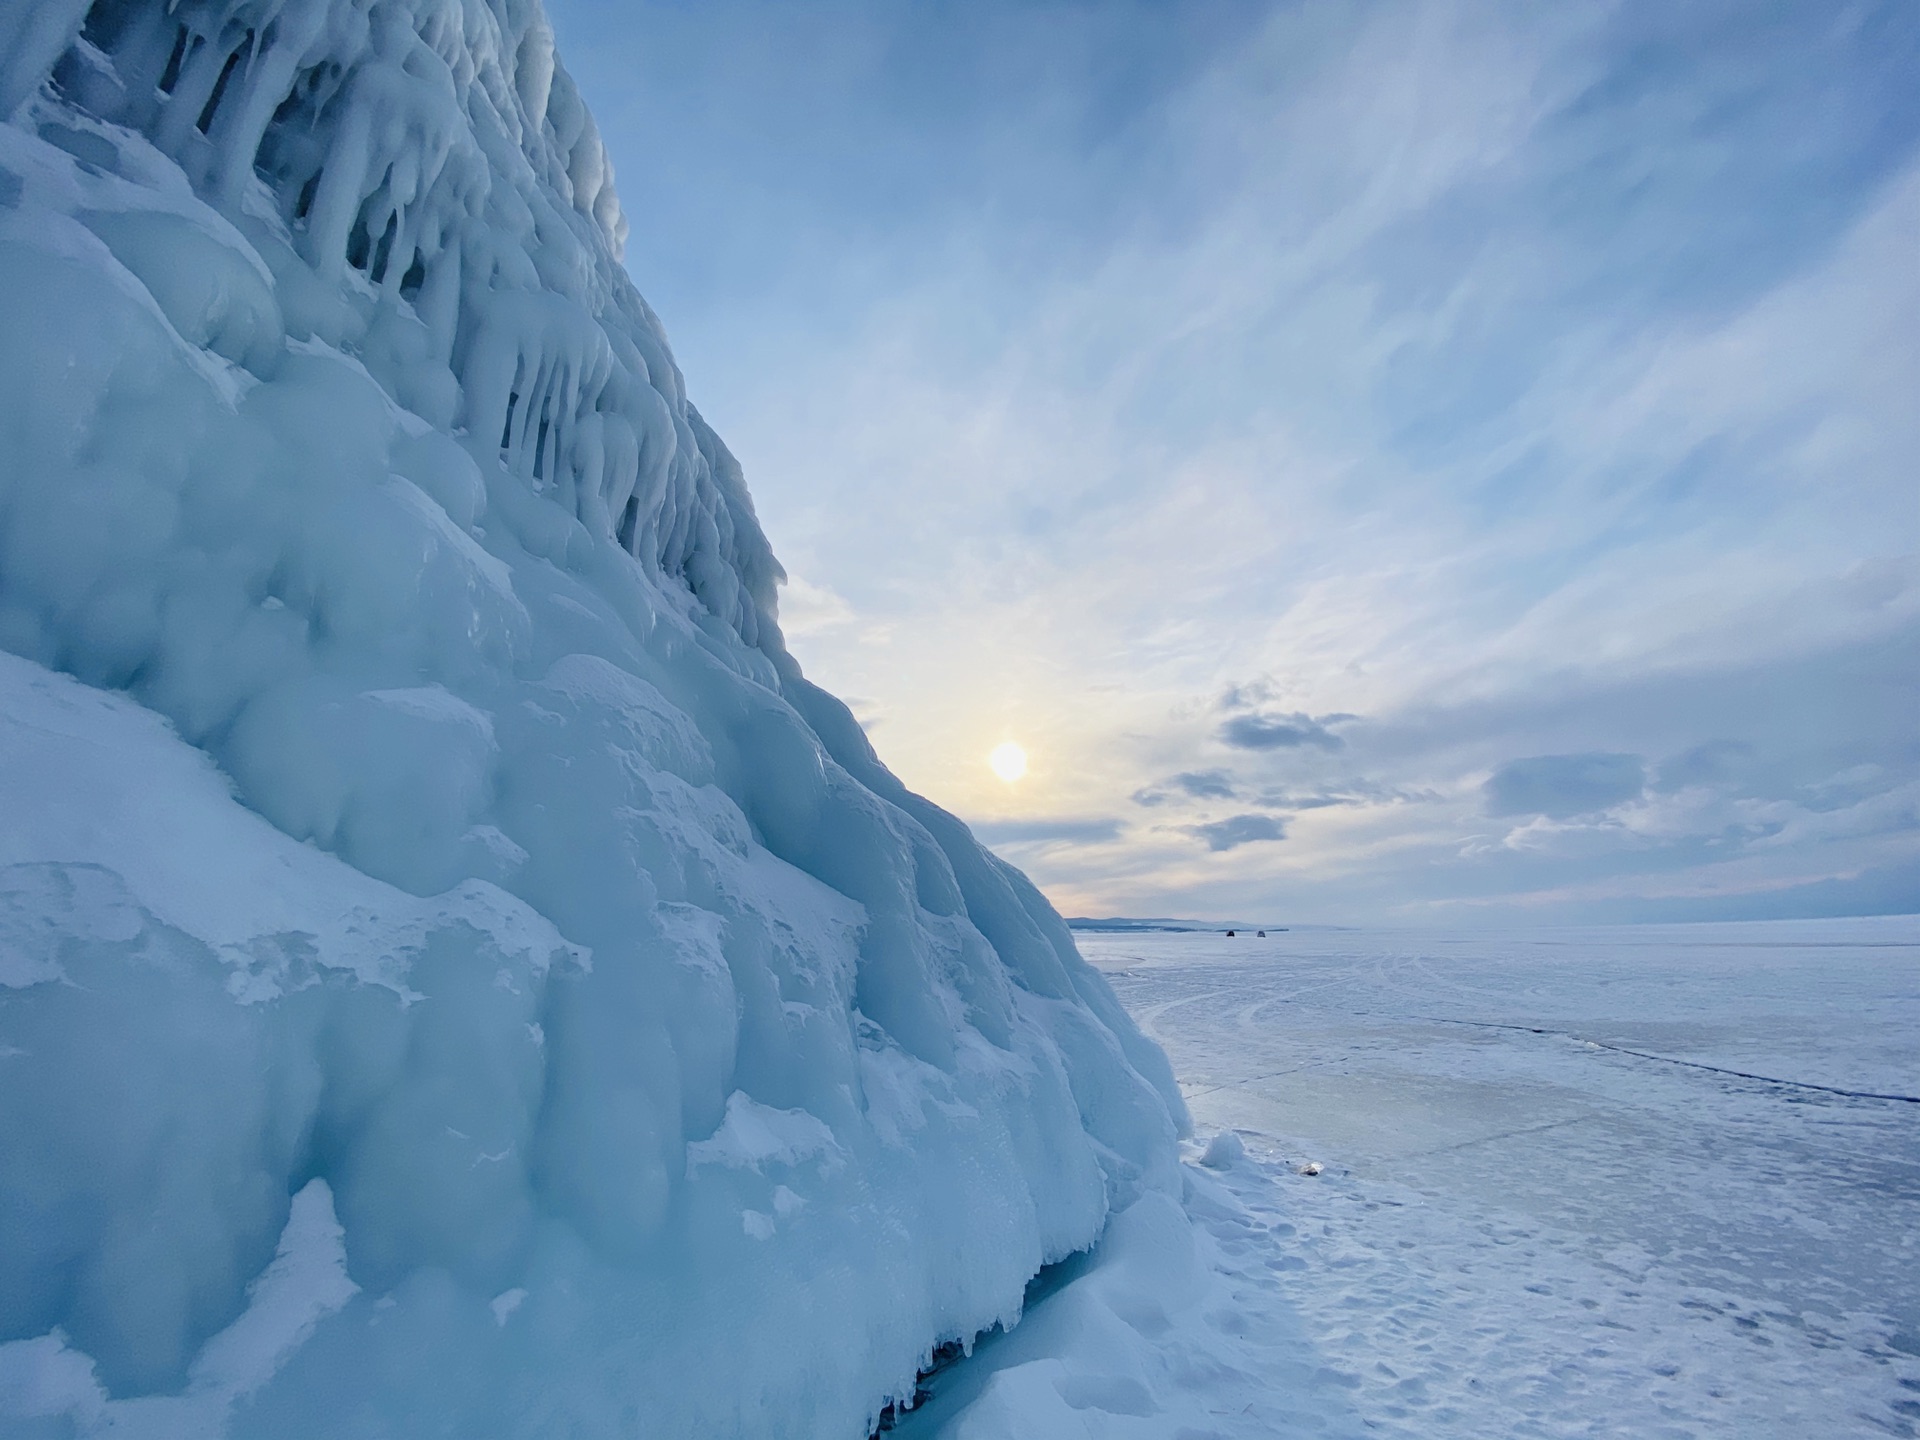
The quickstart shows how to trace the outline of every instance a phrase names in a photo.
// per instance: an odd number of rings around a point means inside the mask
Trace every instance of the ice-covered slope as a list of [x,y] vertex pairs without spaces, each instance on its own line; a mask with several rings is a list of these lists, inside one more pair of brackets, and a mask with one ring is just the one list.
[[1163,1057],[1138,1035],[1038,893],[880,767],[845,708],[800,678],[773,618],[778,572],[733,460],[688,402],[656,321],[617,264],[623,221],[604,153],[535,5],[515,0],[0,1],[0,650],[0,988],[0,1428],[11,1434],[856,1436],[936,1344],[1011,1317],[1035,1268],[1092,1242],[1113,1208],[1170,1180],[1180,1108]]

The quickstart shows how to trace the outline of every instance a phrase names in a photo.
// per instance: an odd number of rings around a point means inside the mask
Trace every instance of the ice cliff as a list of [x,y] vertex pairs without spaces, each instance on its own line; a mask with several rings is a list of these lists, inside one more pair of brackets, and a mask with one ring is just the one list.
[[1110,1213],[1173,1179],[1180,1104],[1163,1057],[1140,1037],[1036,890],[883,769],[843,706],[801,678],[775,623],[779,572],[732,457],[690,404],[658,323],[619,265],[624,219],[605,152],[533,0],[0,0],[0,1053],[0,1433],[24,1436],[859,1436],[937,1344],[1014,1317],[1033,1271],[1094,1241]]

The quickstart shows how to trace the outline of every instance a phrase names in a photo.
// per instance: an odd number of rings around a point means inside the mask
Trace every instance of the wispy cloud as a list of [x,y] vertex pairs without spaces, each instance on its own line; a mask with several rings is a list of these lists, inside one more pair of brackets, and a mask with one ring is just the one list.
[[1188,827],[1188,832],[1203,840],[1210,851],[1221,852],[1256,842],[1277,841],[1285,838],[1285,823],[1271,815],[1250,813]]
[[1222,743],[1235,748],[1249,750],[1289,749],[1308,746],[1331,750],[1340,749],[1344,742],[1322,723],[1303,713],[1271,714],[1256,711],[1232,716],[1220,725],[1218,735]]
[[[1920,441],[1920,153],[1920,18],[1903,3],[1546,7],[1438,0],[1367,7],[973,7],[953,13],[847,3],[801,25],[766,7],[637,7],[632,49],[601,43],[581,68],[643,228],[632,263],[687,362],[690,388],[745,460],[761,512],[796,581],[786,605],[796,651],[815,677],[886,716],[882,754],[909,783],[960,812],[1034,825],[1018,858],[1067,907],[1091,913],[1235,913],[1295,905],[1307,919],[1460,910],[1608,916],[1920,903],[1911,692],[1920,679],[1920,519],[1912,500]],[[1016,818],[983,756],[1010,734],[1032,755]],[[1279,835],[1234,837],[1238,821],[1272,820]]]
[[977,839],[991,847],[1014,846],[1056,843],[1097,844],[1113,841],[1121,834],[1122,826],[1118,820],[1106,818],[1040,818],[976,821],[970,826]]
[[1539,816],[1557,820],[1601,812],[1642,796],[1647,781],[1642,756],[1600,752],[1583,754],[1535,756],[1511,761],[1498,768],[1482,786],[1489,816]]

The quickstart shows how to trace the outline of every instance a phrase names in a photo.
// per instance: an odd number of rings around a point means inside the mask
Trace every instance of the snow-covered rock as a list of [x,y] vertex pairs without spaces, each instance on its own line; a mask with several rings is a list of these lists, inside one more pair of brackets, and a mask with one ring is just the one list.
[[0,0],[0,1385],[5,1433],[231,1436],[858,1435],[938,1344],[1013,1318],[1034,1271],[1095,1241],[1111,1212],[1179,1185],[1173,1140],[1185,1117],[1170,1075],[1033,887],[885,772],[844,707],[805,681],[780,640],[774,562],[734,460],[689,403],[658,323],[618,264],[625,225],[605,153],[533,0]]

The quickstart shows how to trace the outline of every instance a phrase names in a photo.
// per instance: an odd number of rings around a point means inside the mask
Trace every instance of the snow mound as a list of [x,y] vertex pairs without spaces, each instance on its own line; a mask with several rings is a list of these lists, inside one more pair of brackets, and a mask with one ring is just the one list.
[[1199,1160],[1200,1164],[1215,1170],[1229,1170],[1242,1163],[1245,1157],[1245,1147],[1238,1134],[1231,1130],[1221,1130],[1212,1137]]
[[1037,891],[882,768],[844,707],[801,678],[775,623],[777,568],[732,458],[690,405],[658,324],[617,263],[625,226],[603,148],[531,0],[0,0],[0,584],[0,1328],[0,1432],[91,1435],[859,1435],[939,1344],[1015,1318],[1035,1270],[1092,1244],[1112,1212],[1178,1185],[1173,1137],[1186,1121],[1163,1056],[1138,1034]]

